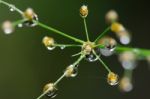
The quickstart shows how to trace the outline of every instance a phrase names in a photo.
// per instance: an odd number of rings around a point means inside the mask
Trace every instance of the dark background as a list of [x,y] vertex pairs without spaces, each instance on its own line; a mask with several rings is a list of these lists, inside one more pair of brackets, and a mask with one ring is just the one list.
[[[35,99],[42,91],[43,86],[50,81],[51,82],[55,81],[62,74],[64,69],[69,65],[75,61],[77,57],[73,58],[69,57],[74,54],[81,50],[77,48],[70,48],[62,50],[58,48],[53,51],[49,51],[43,46],[41,42],[43,37],[47,35],[54,37],[58,43],[70,43],[70,40],[58,35],[53,34],[53,33],[39,27],[33,28],[17,28],[15,32],[10,35],[5,35],[0,29],[0,99]],[[80,18],[78,10],[82,4],[88,4],[90,13],[87,20],[88,28],[90,33],[90,37],[93,41],[106,27],[106,24],[104,18],[106,12],[111,9],[115,9],[119,13],[120,17],[120,22],[124,24],[132,33],[133,38],[131,46],[135,47],[144,48],[150,49],[149,41],[150,25],[149,26],[150,20],[149,5],[148,0],[4,0],[14,4],[21,9],[25,9],[28,7],[32,7],[38,15],[41,22],[45,23],[69,34],[85,40],[85,37],[82,19]],[[123,93],[119,91],[117,85],[116,87],[112,87],[107,84],[106,79],[107,72],[101,65],[100,63],[89,63],[83,60],[80,65],[79,71],[79,75],[75,78],[71,79],[65,79],[58,85],[59,91],[59,95],[54,99],[111,99],[139,99],[143,98],[146,99],[150,99],[149,90],[150,89],[149,66],[146,61],[139,61],[138,68],[136,68],[133,74],[134,84],[134,88],[132,92],[128,93]],[[10,12],[6,6],[0,4],[0,23],[8,19],[13,20],[18,20],[20,17],[16,12]],[[116,55],[111,57],[103,59],[109,66],[113,71],[117,73],[121,76],[123,74],[123,70],[118,60]]]

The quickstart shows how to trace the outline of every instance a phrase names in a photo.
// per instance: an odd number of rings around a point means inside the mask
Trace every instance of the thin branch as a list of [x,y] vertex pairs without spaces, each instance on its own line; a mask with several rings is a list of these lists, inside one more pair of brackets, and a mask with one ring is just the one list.
[[95,51],[93,50],[94,55],[97,57],[97,58],[102,64],[108,72],[112,72],[111,71],[109,68],[98,55],[97,55]]
[[12,4],[6,2],[2,0],[0,0],[0,4],[1,3],[13,9],[19,13],[19,14],[23,15],[23,11],[19,9]]
[[[42,27],[48,30],[52,31],[65,37],[75,41],[79,43],[82,43],[83,45],[84,41],[71,36],[66,34],[67,33],[62,32],[51,27],[41,23],[37,21],[33,21],[36,23],[41,27]],[[11,8],[12,8],[20,14],[22,15],[25,13],[13,5],[2,0],[0,0],[0,4],[1,3]]]
[[[76,61],[72,64],[73,66],[73,68],[86,56],[83,54],[76,60],[78,61]],[[56,81],[54,84],[55,87],[65,76],[65,73],[57,80]],[[50,91],[48,90],[47,90],[44,92],[38,97],[35,99],[40,99]]]
[[121,53],[125,51],[130,51],[140,56],[144,56],[145,57],[150,56],[150,50],[146,49],[139,48],[125,47],[121,46],[117,46],[115,51],[117,52],[115,53]]
[[53,28],[42,23],[37,21],[33,21],[36,23],[37,23],[37,25],[48,30],[53,31],[53,32],[63,36],[70,39],[75,41],[76,42],[83,44],[84,42],[84,41],[69,35],[65,33]]
[[106,35],[106,32],[107,34],[110,29],[110,27],[107,28],[103,31],[105,32],[103,32],[98,36],[94,42],[95,42],[95,43],[105,35]]
[[86,35],[87,41],[91,41],[89,39],[89,35],[87,27],[86,18],[83,18],[85,31]]
[[82,45],[70,44],[56,44],[53,46],[60,47],[65,47],[63,48],[70,47],[81,47]]

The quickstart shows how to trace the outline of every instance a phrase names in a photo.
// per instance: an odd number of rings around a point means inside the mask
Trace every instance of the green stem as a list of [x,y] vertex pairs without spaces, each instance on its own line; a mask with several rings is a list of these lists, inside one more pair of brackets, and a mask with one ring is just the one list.
[[23,15],[23,11],[22,11],[13,5],[2,0],[0,0],[0,4],[1,3],[11,8],[12,8],[20,14]]
[[19,19],[21,20],[18,20],[12,23],[12,24],[14,27],[21,23],[22,23],[27,20],[23,19]]
[[37,21],[33,21],[36,23],[41,27],[54,32],[55,33],[56,33],[70,39],[82,44],[84,43],[84,41],[76,38],[72,36],[68,35],[65,33],[53,28],[42,23]]
[[[77,61],[73,63],[74,68],[85,56],[86,55],[81,55],[77,60]],[[54,87],[55,86],[65,77],[65,73],[54,83]],[[44,92],[37,98],[35,99],[40,99],[50,91],[48,90]]]
[[87,28],[86,18],[83,18],[84,22],[84,24],[86,35],[87,41],[91,41],[89,39],[88,29]]
[[128,79],[132,80],[132,76],[133,70],[124,70],[124,76],[130,78]]
[[60,47],[65,47],[63,48],[68,47],[81,47],[82,45],[69,44],[56,44],[53,46]]
[[109,68],[103,61],[96,53],[93,49],[94,56],[95,55],[100,62],[101,62],[105,69],[109,72],[111,72],[111,70]]
[[150,56],[150,50],[146,49],[136,48],[129,47],[117,46],[115,51],[117,52],[115,53],[121,53],[125,51],[130,51],[140,56],[144,56],[145,57]]
[[105,48],[105,46],[101,44],[98,44],[93,47]]
[[103,37],[105,34],[106,36],[106,32],[107,34],[110,29],[110,27],[107,28],[103,31],[105,32],[103,32],[98,36],[94,42],[97,43],[97,41]]

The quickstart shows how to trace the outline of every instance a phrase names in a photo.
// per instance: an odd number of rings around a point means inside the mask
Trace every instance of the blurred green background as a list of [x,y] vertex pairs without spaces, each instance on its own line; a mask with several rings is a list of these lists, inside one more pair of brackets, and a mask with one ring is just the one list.
[[[58,43],[72,43],[67,39],[61,36],[53,34],[53,33],[39,27],[33,28],[17,28],[14,33],[10,35],[5,35],[0,29],[0,99],[35,99],[39,95],[40,95],[43,87],[46,83],[55,81],[63,72],[66,67],[75,61],[78,57],[71,58],[71,55],[77,53],[81,49],[75,48],[70,48],[62,50],[58,48],[53,51],[49,51],[43,46],[41,42],[43,37],[47,35],[54,37]],[[126,27],[132,31],[133,38],[131,46],[150,49],[149,40],[150,27],[149,23],[150,19],[148,0],[4,0],[14,4],[21,9],[24,10],[28,7],[32,7],[38,15],[40,21],[46,24],[56,28],[69,34],[85,40],[85,37],[82,20],[79,15],[79,9],[82,4],[88,4],[90,13],[87,19],[88,28],[90,33],[90,37],[93,41],[106,27],[106,24],[104,18],[106,12],[111,9],[115,9],[120,15],[120,20]],[[54,99],[111,99],[109,98],[118,99],[139,99],[143,98],[146,99],[150,99],[149,91],[150,87],[150,80],[149,78],[150,74],[148,65],[146,61],[140,61],[137,68],[134,72],[133,76],[134,80],[134,88],[132,92],[128,93],[123,93],[119,91],[117,85],[116,87],[112,87],[107,84],[106,79],[107,72],[101,65],[99,62],[91,63],[85,61],[80,62],[79,74],[76,78],[70,79],[65,79],[58,85],[59,91],[58,96]],[[14,12],[10,12],[6,6],[0,4],[0,23],[6,20],[18,20],[21,16]],[[113,71],[118,73],[120,76],[123,74],[123,70],[118,60],[117,56],[114,56],[103,59],[109,66]]]

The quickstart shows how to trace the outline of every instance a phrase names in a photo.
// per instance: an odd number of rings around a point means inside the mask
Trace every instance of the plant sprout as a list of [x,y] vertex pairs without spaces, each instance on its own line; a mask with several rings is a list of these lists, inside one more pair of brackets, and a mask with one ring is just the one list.
[[[136,68],[137,62],[137,60],[141,60],[142,59],[146,60],[150,62],[150,50],[137,48],[127,47],[123,46],[129,44],[131,41],[131,36],[128,30],[118,21],[119,17],[116,11],[114,10],[109,10],[105,17],[107,25],[109,26],[101,33],[97,37],[94,41],[91,41],[89,35],[86,20],[89,14],[88,7],[87,5],[82,5],[80,9],[79,10],[80,15],[83,20],[84,28],[86,37],[86,41],[83,40],[69,35],[54,28],[46,25],[41,22],[38,20],[38,16],[34,11],[32,8],[28,8],[24,11],[21,10],[13,5],[2,0],[0,0],[0,4],[6,5],[10,10],[10,11],[14,11],[18,12],[21,16],[21,19],[13,22],[7,20],[2,24],[2,28],[5,34],[10,34],[14,32],[16,27],[33,27],[38,26],[59,35],[71,40],[75,42],[74,44],[62,44],[56,43],[55,39],[53,37],[47,36],[43,37],[42,43],[43,43],[48,50],[53,50],[57,47],[59,47],[62,49],[70,47],[77,47],[81,49],[81,51],[76,54],[71,56],[79,56],[79,57],[76,61],[71,64],[67,66],[63,74],[54,82],[50,82],[44,86],[42,94],[38,97],[37,98],[37,99],[41,99],[42,97],[46,95],[50,98],[54,98],[57,94],[58,89],[57,86],[61,80],[65,77],[68,78],[72,77],[76,77],[78,73],[78,69],[79,65],[78,64],[84,59],[88,61],[89,62],[94,62],[99,61],[106,70],[108,72],[107,77],[107,83],[112,86],[114,86],[118,84],[119,82],[119,87],[122,91],[128,92],[132,90],[133,87],[132,82],[132,71]],[[119,76],[110,69],[107,64],[103,61],[101,57],[102,55],[107,57],[112,55],[114,54],[118,54],[119,56],[119,61],[121,62],[122,66],[125,70],[123,78],[120,80],[120,84],[119,81]],[[121,42],[118,42],[113,38],[109,36],[106,36],[110,31],[114,33],[119,40]]]

